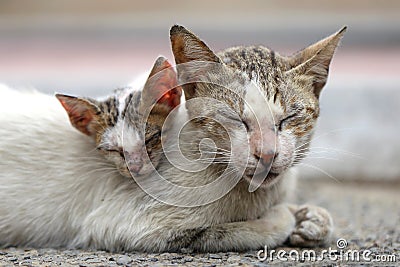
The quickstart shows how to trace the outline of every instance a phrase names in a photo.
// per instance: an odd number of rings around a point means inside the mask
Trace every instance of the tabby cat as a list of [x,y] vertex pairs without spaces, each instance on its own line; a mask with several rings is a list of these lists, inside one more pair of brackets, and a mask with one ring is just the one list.
[[[39,117],[1,116],[0,149],[5,158],[1,160],[0,191],[0,245],[13,245],[57,247],[61,246],[102,249],[114,251],[178,251],[183,248],[209,252],[214,251],[248,250],[282,245],[286,241],[290,244],[300,246],[316,246],[326,243],[331,235],[333,227],[331,216],[321,207],[288,205],[285,201],[294,186],[295,171],[294,166],[302,157],[300,151],[307,148],[319,113],[319,97],[328,75],[329,63],[346,28],[289,57],[284,57],[263,47],[241,47],[231,48],[216,54],[196,36],[182,26],[173,26],[169,32],[178,72],[178,85],[182,85],[186,98],[185,107],[173,114],[172,133],[179,133],[179,140],[170,140],[160,158],[157,172],[135,178],[135,182],[115,173],[104,173],[101,167],[108,162],[93,152],[86,162],[79,156],[90,149],[66,125],[61,116],[47,112]],[[24,125],[31,121],[38,125],[46,124],[46,130],[30,124],[26,131],[17,133],[15,123]],[[202,167],[196,170],[174,164],[182,158]],[[180,154],[175,149],[174,144],[179,143]],[[91,173],[84,178],[81,173]]]

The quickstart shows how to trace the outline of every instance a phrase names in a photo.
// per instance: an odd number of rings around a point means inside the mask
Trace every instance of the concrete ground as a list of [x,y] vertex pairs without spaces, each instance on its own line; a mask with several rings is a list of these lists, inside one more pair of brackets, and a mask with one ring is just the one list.
[[[288,247],[277,248],[276,251],[283,249],[289,254],[277,259],[277,251],[274,258],[261,261],[257,258],[257,251],[250,251],[242,253],[231,252],[210,254],[199,254],[187,252],[154,254],[142,253],[133,253],[117,254],[101,251],[66,250],[21,248],[11,248],[0,250],[0,266],[11,266],[15,265],[28,266],[111,266],[119,265],[136,266],[159,265],[216,266],[225,265],[234,266],[245,265],[265,266],[269,265],[304,266],[322,265],[345,266],[375,266],[379,265],[398,266],[400,262],[400,212],[398,205],[400,198],[399,194],[400,184],[395,183],[335,182],[322,178],[318,181],[311,181],[299,182],[298,189],[299,203],[307,203],[316,204],[326,208],[332,213],[336,227],[335,237],[330,245],[331,251],[324,254],[324,260],[314,259],[294,260],[297,251],[300,256],[304,249]],[[320,256],[323,249],[330,250],[328,247],[315,249],[316,256]],[[355,256],[349,250],[359,250],[360,260]],[[347,244],[343,249],[339,250],[337,245],[343,246]],[[377,262],[378,258],[390,262]],[[338,259],[343,254],[342,260]]]

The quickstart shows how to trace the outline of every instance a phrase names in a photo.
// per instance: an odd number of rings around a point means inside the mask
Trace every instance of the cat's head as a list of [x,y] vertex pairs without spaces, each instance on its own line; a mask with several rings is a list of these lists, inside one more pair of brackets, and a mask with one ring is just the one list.
[[[109,160],[114,163],[121,174],[127,177],[133,176],[137,177],[147,175],[157,167],[162,154],[162,141],[171,125],[164,125],[166,118],[173,109],[180,104],[181,88],[177,86],[176,73],[165,58],[158,57],[142,90],[135,90],[129,87],[115,90],[114,94],[102,101],[86,98],[57,94],[56,96],[68,114],[71,124],[81,132],[95,139],[97,149]],[[160,134],[163,129],[163,135]]]
[[264,187],[269,186],[276,182],[279,176],[302,159],[306,152],[319,114],[319,96],[327,80],[330,63],[335,50],[346,28],[306,48],[290,57],[284,57],[262,46],[240,47],[231,48],[216,54],[194,34],[183,27],[175,25],[171,28],[170,35],[173,53],[177,64],[178,75],[187,100],[208,97],[218,101],[196,101],[192,104],[186,105],[191,119],[195,126],[204,133],[204,137],[212,139],[220,151],[217,155],[225,159],[231,154],[238,169],[244,168],[244,179],[250,182],[254,177]]

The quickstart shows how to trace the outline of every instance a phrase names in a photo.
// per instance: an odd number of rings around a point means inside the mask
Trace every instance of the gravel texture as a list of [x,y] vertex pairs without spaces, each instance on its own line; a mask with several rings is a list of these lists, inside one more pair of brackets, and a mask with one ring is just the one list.
[[[181,265],[192,266],[217,266],[221,265],[238,266],[265,266],[269,265],[304,266],[324,265],[357,266],[375,266],[379,265],[394,266],[400,265],[400,197],[399,193],[400,185],[396,183],[390,184],[328,182],[324,181],[302,181],[298,187],[299,203],[308,203],[317,204],[330,210],[334,218],[336,227],[335,237],[330,246],[332,250],[339,250],[324,253],[324,259],[311,260],[307,259],[294,260],[287,254],[291,252],[293,257],[297,251],[300,255],[304,249],[289,247],[282,247],[275,250],[286,250],[286,254],[278,259],[276,252],[273,258],[262,261],[257,258],[257,251],[250,251],[243,253],[230,252],[226,253],[211,253],[199,254],[188,251],[182,251],[182,253],[134,253],[116,254],[103,251],[92,251],[56,249],[11,248],[0,250],[0,266],[12,266],[16,265],[25,266],[149,266]],[[342,260],[337,259],[350,249],[361,251],[359,261],[343,256]],[[392,262],[366,262],[361,255],[367,250],[366,258],[375,259],[379,257],[384,257]],[[339,238],[346,240],[347,246],[340,251],[337,247],[337,242]],[[319,257],[325,248],[319,248],[314,250]],[[395,262],[389,258],[394,257]]]

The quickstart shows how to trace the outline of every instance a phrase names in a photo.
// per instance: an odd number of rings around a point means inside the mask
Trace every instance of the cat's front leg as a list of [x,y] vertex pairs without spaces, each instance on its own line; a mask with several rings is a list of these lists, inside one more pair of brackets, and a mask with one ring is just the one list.
[[255,250],[265,247],[272,248],[283,244],[288,238],[295,226],[295,218],[292,213],[286,205],[278,205],[271,208],[266,215],[259,219],[250,221],[235,222],[191,229],[187,229],[177,232],[169,238],[167,250],[178,250],[182,248],[188,248],[197,251],[204,251],[208,252],[215,251],[234,251]]
[[312,247],[325,245],[331,241],[331,237],[333,232],[333,221],[331,216],[328,211],[323,208],[317,206],[309,205],[304,205],[299,207],[293,206],[289,206],[296,219],[296,225],[294,231],[290,234],[289,241],[290,245],[301,247]]

